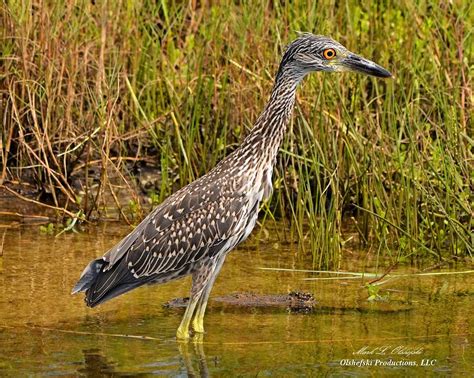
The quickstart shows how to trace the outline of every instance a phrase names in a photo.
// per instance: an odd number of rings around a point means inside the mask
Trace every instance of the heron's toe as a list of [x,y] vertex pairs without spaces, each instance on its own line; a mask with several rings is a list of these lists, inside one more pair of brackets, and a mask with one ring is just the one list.
[[193,322],[192,328],[193,326],[193,331],[196,333],[204,333],[204,327],[202,322]]
[[179,340],[187,340],[191,337],[189,329],[182,329],[181,327],[177,329],[176,338]]

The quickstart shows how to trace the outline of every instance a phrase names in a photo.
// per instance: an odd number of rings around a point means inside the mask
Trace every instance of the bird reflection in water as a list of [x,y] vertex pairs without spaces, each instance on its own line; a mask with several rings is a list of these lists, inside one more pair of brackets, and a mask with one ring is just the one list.
[[[177,354],[167,359],[144,365],[142,373],[134,369],[133,376],[154,374],[174,376],[183,374],[188,377],[209,377],[209,371],[201,337],[191,343],[181,342],[177,343]],[[83,350],[84,359],[83,364],[77,371],[80,375],[84,375],[88,377],[107,377],[128,376],[133,372],[128,372],[119,368],[120,364],[106,357],[100,349],[96,348],[92,348]]]

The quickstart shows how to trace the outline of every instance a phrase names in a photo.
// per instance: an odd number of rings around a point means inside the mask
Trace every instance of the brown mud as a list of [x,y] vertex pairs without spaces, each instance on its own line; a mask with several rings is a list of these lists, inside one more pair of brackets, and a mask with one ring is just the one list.
[[[285,309],[286,311],[298,313],[307,313],[312,311],[316,307],[317,302],[311,293],[293,291],[287,294],[266,294],[244,293],[235,293],[223,296],[211,297],[209,301],[211,305],[217,305],[222,304],[227,306],[240,307],[247,308],[245,307],[262,308]],[[179,308],[187,306],[189,298],[176,298],[164,304],[165,307],[170,308]]]

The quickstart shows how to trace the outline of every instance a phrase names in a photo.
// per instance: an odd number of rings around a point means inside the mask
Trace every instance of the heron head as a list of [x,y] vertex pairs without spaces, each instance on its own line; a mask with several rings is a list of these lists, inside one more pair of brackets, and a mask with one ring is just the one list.
[[306,33],[302,33],[299,37],[288,45],[282,59],[279,70],[279,73],[287,72],[296,76],[299,82],[307,73],[316,71],[337,72],[349,71],[362,73],[373,76],[385,78],[392,76],[390,72],[373,62],[349,51],[344,46],[328,37]]

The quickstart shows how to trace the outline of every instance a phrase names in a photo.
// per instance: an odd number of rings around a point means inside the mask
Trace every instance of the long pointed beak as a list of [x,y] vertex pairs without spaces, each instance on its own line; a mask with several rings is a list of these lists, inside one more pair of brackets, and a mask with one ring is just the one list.
[[341,64],[345,66],[349,70],[383,78],[391,77],[392,75],[391,73],[382,67],[371,61],[355,54],[350,54],[342,60]]

